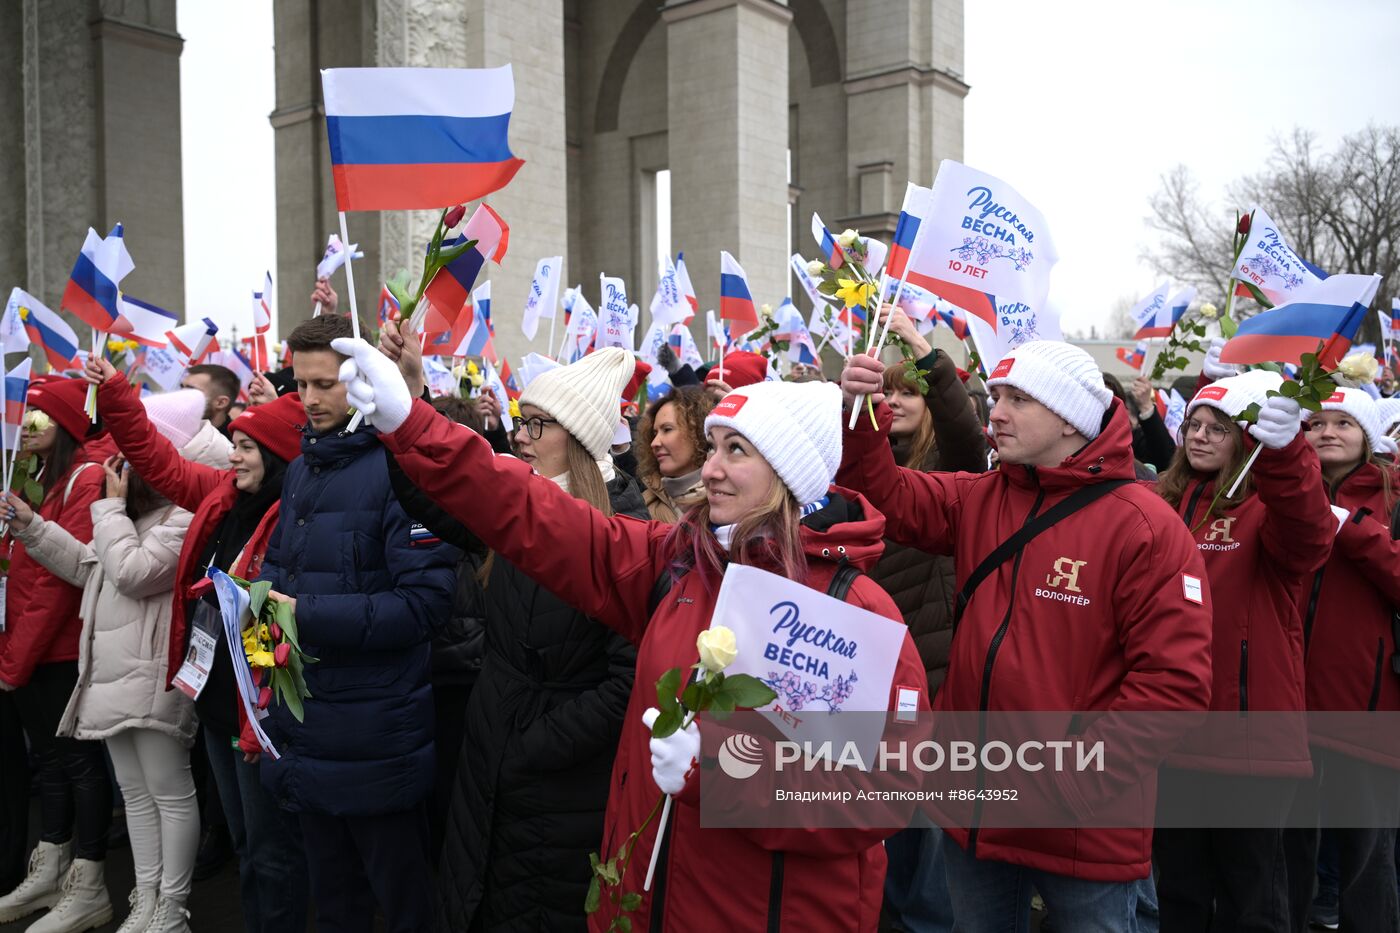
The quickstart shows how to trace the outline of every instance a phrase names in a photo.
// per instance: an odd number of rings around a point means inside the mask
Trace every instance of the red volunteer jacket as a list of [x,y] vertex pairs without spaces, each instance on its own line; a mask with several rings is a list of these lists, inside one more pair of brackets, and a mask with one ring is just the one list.
[[[1203,522],[1193,534],[1207,569],[1214,601],[1212,712],[1304,711],[1304,691],[1302,601],[1312,574],[1327,562],[1337,522],[1331,514],[1315,451],[1301,434],[1284,450],[1263,449],[1250,472],[1256,493],[1220,517]],[[1263,776],[1308,776],[1312,771],[1305,721],[1286,717],[1243,719],[1236,717],[1213,717],[1209,728],[1192,735],[1169,761],[1175,767]],[[1216,491],[1212,479],[1203,476],[1187,487],[1178,511],[1189,529],[1200,523]]]
[[[78,660],[82,624],[78,614],[82,591],[55,576],[29,556],[23,544],[14,541],[6,591],[5,632],[0,634],[0,681],[16,688],[27,684],[37,664]],[[106,434],[86,441],[78,448],[71,467],[50,489],[36,513],[46,520],[55,522],[80,542],[89,543],[92,538],[91,504],[105,496],[105,474],[100,465],[116,451]]]
[[[125,389],[122,380],[112,379],[100,386],[98,394],[99,409],[112,438],[137,473],[172,503],[194,514],[178,559],[174,588],[168,667],[167,690],[181,666],[188,648],[189,589],[206,576],[206,569],[200,559],[209,540],[236,500],[235,474],[232,469],[221,470],[184,459],[170,441],[163,437],[149,420],[138,397]],[[276,526],[281,502],[272,505],[255,530],[230,574],[249,580],[257,578],[272,533]],[[229,699],[238,705],[243,731],[239,741],[245,751],[259,751],[237,697]]]
[[[1029,542],[1018,561],[1008,560],[977,588],[954,634],[947,679],[938,696],[937,709],[1000,711],[1204,711],[1210,696],[1210,597],[1201,560],[1180,521],[1150,489],[1129,483],[1058,523]],[[1108,425],[1097,438],[1053,469],[1006,465],[989,474],[927,473],[896,467],[886,437],[892,414],[880,405],[878,434],[864,417],[845,433],[840,483],[863,492],[887,517],[887,536],[902,544],[954,557],[959,587],[983,559],[1024,524],[1086,484],[1134,477],[1130,426],[1122,404],[1115,400]],[[1151,829],[952,827],[947,832],[974,855],[1089,880],[1126,881],[1146,877],[1151,865]],[[1179,735],[1155,735],[1151,755],[1114,755],[1114,737],[1091,725],[1081,736],[1087,742],[1104,738],[1110,766],[1099,791],[1106,796],[1139,795],[1138,812],[1152,814],[1156,796],[1157,748],[1164,756]],[[1097,808],[1059,780],[1055,790],[1076,814],[1092,814]]]
[[[1400,542],[1391,540],[1389,528],[1394,501],[1386,504],[1381,470],[1365,463],[1342,480],[1332,498],[1350,514],[1335,539],[1329,562],[1313,577],[1304,619],[1308,709],[1333,712],[1400,711],[1400,675],[1395,674],[1391,660],[1397,649],[1392,629],[1392,614],[1400,603]],[[1323,729],[1312,734],[1314,743],[1400,770],[1395,736],[1372,736],[1365,731]],[[1400,494],[1400,476],[1392,469],[1390,480],[1393,495]]]
[[[655,705],[654,683],[669,669],[697,663],[696,636],[709,626],[718,588],[708,592],[694,573],[681,577],[649,618],[648,607],[655,582],[674,558],[666,542],[672,525],[623,517],[607,518],[512,458],[496,457],[485,439],[437,414],[425,401],[417,400],[405,425],[382,439],[410,479],[493,549],[579,609],[639,644],[637,674],[612,775],[601,853],[607,860],[646,817],[661,793],[652,779],[647,731],[640,724],[644,709]],[[661,930],[693,930],[701,917],[707,929],[761,930],[771,916],[779,916],[783,930],[876,930],[886,864],[881,840],[895,830],[703,829],[693,780],[673,806],[670,852],[652,890],[664,892],[659,906],[647,894],[640,909],[628,915],[639,933],[659,914]],[[810,568],[805,584],[825,591],[843,554],[858,567],[869,569],[882,551],[883,519],[851,495],[864,509],[864,520],[834,525],[823,533],[804,526],[802,537]],[[856,580],[846,601],[902,622],[891,599],[864,575]],[[915,685],[926,695],[926,678],[913,641],[906,635],[893,684]],[[639,891],[656,835],[653,827],[637,842],[627,889]],[[612,918],[605,907],[589,919],[592,930],[606,930]],[[484,508],[477,491],[488,487],[505,506]],[[464,473],[478,480],[464,485]]]

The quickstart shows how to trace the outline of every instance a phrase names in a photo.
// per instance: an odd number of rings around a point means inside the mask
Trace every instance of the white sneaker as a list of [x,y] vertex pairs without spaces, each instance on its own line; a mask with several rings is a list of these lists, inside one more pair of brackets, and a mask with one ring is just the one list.
[[131,909],[128,915],[115,933],[144,933],[156,911],[158,899],[156,889],[138,888],[131,890],[128,900]]
[[192,933],[191,929],[188,924],[189,912],[185,909],[183,901],[161,896],[154,915],[143,933]]
[[41,841],[31,854],[27,876],[15,889],[0,898],[0,923],[8,923],[54,905],[61,898],[61,884],[69,869],[71,861],[71,844],[67,843],[58,845]]
[[78,933],[104,925],[113,919],[113,910],[105,883],[103,862],[75,858],[62,884],[62,896],[52,910],[38,921],[27,928],[27,933]]

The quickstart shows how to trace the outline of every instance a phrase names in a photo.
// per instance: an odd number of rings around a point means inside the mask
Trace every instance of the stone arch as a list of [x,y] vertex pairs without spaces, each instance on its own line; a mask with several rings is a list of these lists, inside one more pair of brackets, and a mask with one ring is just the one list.
[[812,87],[840,82],[842,78],[842,62],[836,33],[821,0],[789,0],[788,5],[793,14],[793,26],[797,31],[807,60]]

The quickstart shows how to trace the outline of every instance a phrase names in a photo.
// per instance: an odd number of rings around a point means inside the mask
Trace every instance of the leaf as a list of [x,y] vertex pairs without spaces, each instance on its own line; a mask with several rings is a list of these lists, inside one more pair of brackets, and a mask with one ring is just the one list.
[[1284,381],[1277,392],[1284,397],[1297,399],[1302,392],[1302,388],[1297,382],[1289,381]]
[[1221,333],[1227,340],[1235,336],[1238,329],[1238,324],[1232,317],[1222,316],[1219,321]]
[[590,881],[585,900],[584,907],[586,914],[594,914],[599,908],[600,904],[600,887],[599,880],[596,874]]
[[632,927],[632,920],[625,915],[621,915],[616,918],[615,922],[619,933],[631,933]]
[[652,728],[652,735],[656,738],[665,738],[675,733],[680,728],[682,713],[678,704],[672,697],[672,707],[662,711],[660,715],[655,721]]
[[1253,423],[1257,422],[1260,406],[1258,403],[1252,403],[1240,413],[1237,420]]
[[272,586],[270,581],[261,581],[253,583],[249,588],[250,606],[251,615],[255,620],[260,619],[262,608],[267,599]]
[[678,703],[677,696],[681,682],[681,672],[679,668],[672,668],[664,673],[658,680],[656,685],[659,707],[663,712],[667,712],[677,707]]
[[24,496],[34,507],[38,507],[42,504],[44,496],[42,485],[37,481],[31,478],[26,477],[24,484]]
[[444,265],[449,264],[457,259],[470,249],[476,247],[478,240],[467,240],[441,251],[438,258],[439,264]]
[[744,674],[737,674],[728,678],[723,685],[722,692],[724,697],[732,702],[735,707],[755,708],[767,705],[777,699],[777,694],[768,686],[750,675]]
[[600,865],[598,871],[599,876],[604,882],[614,886],[620,884],[621,878],[617,865],[617,859],[613,858]]
[[1246,282],[1242,283],[1249,292],[1251,297],[1265,309],[1270,309],[1274,307],[1273,303],[1267,298],[1259,288],[1251,283]]
[[642,895],[636,892],[629,892],[622,897],[620,908],[625,911],[634,911],[640,908],[642,901]]
[[687,709],[693,711],[699,711],[707,708],[709,704],[705,701],[709,699],[708,692],[705,686],[697,682],[687,686],[681,697],[681,703]]
[[1314,397],[1310,396],[1305,396],[1298,399],[1299,406],[1312,412],[1318,412],[1322,410],[1322,406],[1321,401]]

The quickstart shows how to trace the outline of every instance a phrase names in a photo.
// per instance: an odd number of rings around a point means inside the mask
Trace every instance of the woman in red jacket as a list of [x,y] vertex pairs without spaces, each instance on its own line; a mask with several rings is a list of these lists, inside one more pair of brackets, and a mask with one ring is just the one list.
[[[1400,600],[1400,543],[1392,538],[1400,489],[1394,461],[1395,442],[1386,435],[1382,411],[1362,389],[1341,388],[1309,419],[1306,437],[1316,451],[1322,475],[1340,523],[1330,559],[1311,579],[1303,622],[1307,677],[1307,709],[1332,713],[1400,712],[1400,683],[1394,625]],[[1311,736],[1316,777],[1294,811],[1308,827],[1286,832],[1293,931],[1305,931],[1316,873],[1318,796],[1328,827],[1359,827],[1328,829],[1338,849],[1340,876],[1330,907],[1348,931],[1400,930],[1400,914],[1394,870],[1395,827],[1400,825],[1400,756],[1393,731],[1367,728],[1366,716],[1355,716],[1360,728],[1329,728],[1328,718],[1317,717]]]
[[[13,921],[48,907],[62,907],[32,929],[82,929],[81,922],[99,926],[113,916],[103,874],[113,798],[101,742],[56,737],[57,727],[77,682],[81,621],[78,614],[81,591],[42,567],[17,542],[13,547],[6,591],[4,634],[0,634],[0,689],[15,690],[15,704],[39,767],[42,825],[39,844],[31,856],[27,878],[0,900],[0,923]],[[41,458],[44,498],[38,513],[84,543],[92,541],[91,504],[104,496],[105,474],[100,464],[115,451],[108,438],[94,427],[84,409],[86,382],[58,378],[31,386],[23,450]]]
[[[879,555],[883,522],[858,495],[830,488],[840,457],[840,395],[834,384],[759,383],[733,391],[705,419],[711,450],[702,471],[708,500],[690,509],[678,525],[604,516],[516,460],[495,456],[486,441],[438,416],[426,402],[412,398],[396,366],[363,341],[341,340],[333,346],[352,358],[342,371],[353,404],[383,432],[382,440],[411,480],[495,550],[581,610],[639,644],[637,674],[612,775],[601,857],[607,860],[644,820],[663,789],[676,798],[653,888],[627,917],[633,930],[734,929],[875,930],[878,919],[885,862],[881,830],[703,829],[694,764],[701,742],[694,726],[648,743],[643,717],[656,702],[655,682],[670,668],[686,669],[697,662],[696,636],[709,626],[724,568],[730,561],[759,566],[825,592],[843,562],[867,569]],[[925,678],[916,650],[906,633],[893,683],[918,689],[917,709],[927,709]],[[897,621],[899,612],[879,587],[862,575],[849,587],[849,602]],[[626,352],[611,347],[595,369],[613,371],[616,397],[633,368]],[[642,857],[659,844],[653,827],[636,842],[633,875],[645,874]],[[607,903],[589,919],[593,930],[607,929],[613,918]],[[663,573],[672,585],[657,599]],[[492,488],[490,501],[471,491]]]
[[[250,408],[228,425],[234,448],[225,471],[184,459],[147,418],[144,408],[111,364],[99,358],[90,361],[84,377],[97,387],[98,410],[124,456],[142,479],[176,505],[194,513],[177,562],[173,599],[168,668],[171,686],[192,696],[205,733],[207,753],[240,863],[241,897],[245,925],[250,929],[302,932],[305,927],[307,884],[300,839],[291,820],[262,787],[257,762],[260,751],[243,717],[227,647],[222,638],[217,608],[207,586],[206,569],[212,565],[248,580],[257,577],[277,518],[283,479],[288,463],[300,455],[301,427],[306,417],[297,394]],[[194,677],[181,667],[200,632],[212,633],[213,663],[205,680]]]
[[[1158,812],[1200,815],[1206,828],[1158,828],[1153,842],[1162,931],[1277,931],[1287,925],[1287,902],[1281,829],[1299,782],[1312,772],[1304,719],[1274,716],[1249,720],[1247,712],[1303,713],[1302,597],[1310,576],[1326,561],[1335,527],[1318,470],[1316,454],[1300,433],[1299,405],[1289,398],[1265,396],[1283,383],[1280,375],[1255,370],[1203,387],[1188,404],[1181,447],[1156,487],[1192,530],[1205,564],[1214,601],[1212,712],[1211,726],[1190,735],[1162,770]],[[1248,433],[1264,448],[1234,498],[1216,494],[1230,483],[1252,448],[1236,420],[1252,402],[1262,407]],[[1213,820],[1228,817],[1248,821],[1222,824],[1255,828],[1209,828]]]

